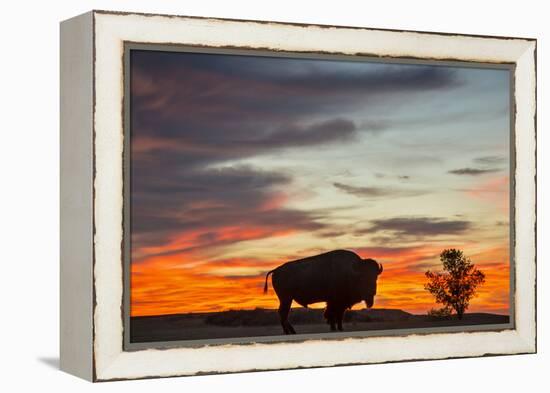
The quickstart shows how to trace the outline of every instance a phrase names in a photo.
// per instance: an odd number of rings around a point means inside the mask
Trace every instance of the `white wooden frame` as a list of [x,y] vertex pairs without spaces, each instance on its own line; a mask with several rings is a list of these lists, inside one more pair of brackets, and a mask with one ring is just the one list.
[[[536,220],[536,100],[536,41],[532,39],[505,38],[274,23],[93,11],[61,23],[61,341],[61,369],[92,381],[294,368],[507,354],[532,353],[536,351],[536,255],[535,242]],[[122,262],[123,226],[123,55],[125,42],[217,47],[252,48],[267,50],[441,60],[515,64],[515,158],[515,247],[513,255],[515,262],[515,328],[501,331],[419,334],[402,336],[350,338],[296,342],[237,344],[167,349],[123,350],[123,266]]]

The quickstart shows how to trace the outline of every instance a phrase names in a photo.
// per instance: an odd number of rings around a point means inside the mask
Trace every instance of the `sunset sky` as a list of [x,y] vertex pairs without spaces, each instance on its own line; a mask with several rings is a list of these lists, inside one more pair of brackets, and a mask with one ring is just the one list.
[[424,288],[426,269],[440,270],[439,253],[446,248],[461,248],[486,275],[486,282],[468,311],[509,313],[509,72],[505,70],[400,64],[131,50],[131,315],[136,316],[278,307],[278,300],[271,286],[266,296],[262,290],[265,273],[286,261],[335,249],[351,249],[364,258],[373,258],[384,265],[374,307],[397,308],[419,314],[438,306]]

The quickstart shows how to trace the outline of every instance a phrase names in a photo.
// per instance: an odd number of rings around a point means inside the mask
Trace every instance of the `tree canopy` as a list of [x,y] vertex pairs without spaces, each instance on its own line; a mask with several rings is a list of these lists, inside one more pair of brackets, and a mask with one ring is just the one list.
[[477,288],[485,282],[485,274],[476,267],[469,258],[465,257],[462,251],[457,249],[444,249],[440,255],[440,259],[443,265],[443,272],[437,272],[427,271],[425,274],[429,281],[425,284],[424,288],[434,296],[437,303],[443,304],[445,308],[453,309],[460,320],[467,309],[470,301],[476,294]]

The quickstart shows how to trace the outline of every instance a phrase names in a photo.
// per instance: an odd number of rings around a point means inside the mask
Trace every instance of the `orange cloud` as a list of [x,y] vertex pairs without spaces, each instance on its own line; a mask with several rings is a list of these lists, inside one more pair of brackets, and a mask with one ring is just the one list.
[[[265,272],[278,265],[282,259],[272,260],[249,258],[234,258],[207,260],[202,260],[190,254],[176,254],[172,255],[152,257],[143,262],[131,264],[131,312],[132,316],[221,311],[231,309],[278,308],[278,300],[272,288],[266,296],[262,290]],[[396,308],[415,313],[424,313],[429,309],[438,307],[429,293],[422,288],[426,280],[424,273],[427,269],[437,270],[439,266],[438,256],[441,247],[429,246],[394,248],[364,248],[356,250],[361,256],[374,258],[384,264],[384,273],[380,276],[376,307],[383,308]],[[485,312],[508,313],[509,303],[509,256],[507,247],[503,246],[479,251],[469,256],[486,275],[486,283],[480,289],[478,295],[471,303],[469,312]],[[325,307],[322,303],[313,307]],[[356,308],[364,307],[361,303]]]
[[197,254],[204,251],[200,247],[207,247],[212,250],[217,246],[251,240],[261,239],[269,237],[276,237],[289,235],[295,231],[290,228],[286,228],[274,229],[262,226],[242,228],[236,225],[235,226],[207,227],[194,231],[188,231],[172,235],[168,242],[164,245],[151,247],[141,247],[132,251],[133,260],[140,259],[140,255],[164,255],[173,253],[190,255]]

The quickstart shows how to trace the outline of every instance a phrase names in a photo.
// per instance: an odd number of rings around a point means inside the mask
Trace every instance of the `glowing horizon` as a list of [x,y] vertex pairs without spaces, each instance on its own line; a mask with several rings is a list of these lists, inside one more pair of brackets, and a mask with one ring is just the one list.
[[509,314],[510,278],[509,231],[509,72],[505,70],[435,66],[144,51],[140,50],[131,53],[131,239],[131,316],[139,316],[278,307],[278,301],[270,282],[267,296],[262,291],[266,272],[285,262],[335,249],[351,249],[364,258],[373,258],[384,264],[374,308],[397,308],[417,314],[440,307],[423,287],[425,270],[440,270],[439,253],[446,248],[460,248],[486,275],[486,281],[467,311]]

